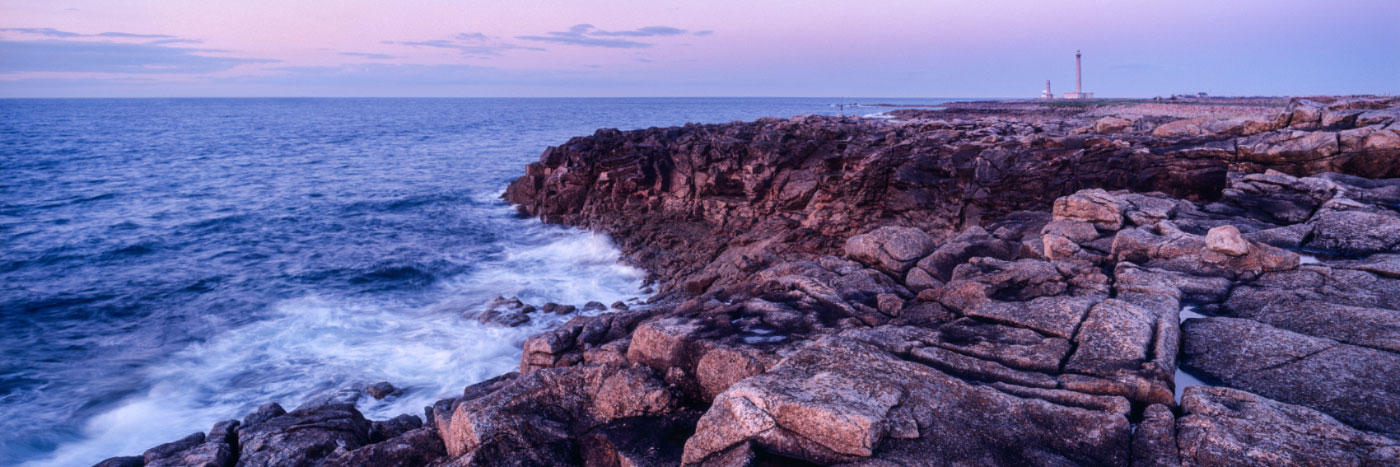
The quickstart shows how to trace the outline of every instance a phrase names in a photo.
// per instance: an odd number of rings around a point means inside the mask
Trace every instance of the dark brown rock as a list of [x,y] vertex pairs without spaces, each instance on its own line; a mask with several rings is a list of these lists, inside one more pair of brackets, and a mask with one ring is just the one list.
[[256,423],[247,423],[239,430],[238,443],[240,450],[238,461],[240,466],[311,466],[341,451],[353,450],[370,442],[371,424],[351,405],[324,405],[304,409],[300,409]]
[[400,391],[391,384],[385,381],[381,381],[373,384],[366,389],[366,392],[376,399],[383,399]]
[[109,458],[97,463],[92,467],[143,467],[145,462],[142,456],[120,456]]
[[318,465],[325,467],[377,466],[396,467],[410,467],[428,465],[440,460],[446,455],[442,441],[431,427],[413,429],[379,442],[350,451],[342,452],[323,461]]

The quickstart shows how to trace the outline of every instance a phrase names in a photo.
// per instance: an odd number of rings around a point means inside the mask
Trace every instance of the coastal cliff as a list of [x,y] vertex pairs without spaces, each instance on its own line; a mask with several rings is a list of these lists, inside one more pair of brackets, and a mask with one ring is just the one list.
[[[657,276],[657,293],[646,307],[579,318],[526,342],[520,370],[472,386],[416,415],[371,422],[343,400],[314,401],[289,412],[272,403],[245,418],[105,465],[781,465],[795,463],[878,465],[1178,465],[1383,464],[1400,462],[1400,162],[1400,99],[1314,97],[1241,117],[1225,106],[1188,118],[1147,108],[1075,109],[1028,103],[895,111],[896,120],[816,117],[594,133],[549,149],[504,194],[527,215],[611,234],[631,259]],[[1184,375],[1206,381],[1186,389]]]

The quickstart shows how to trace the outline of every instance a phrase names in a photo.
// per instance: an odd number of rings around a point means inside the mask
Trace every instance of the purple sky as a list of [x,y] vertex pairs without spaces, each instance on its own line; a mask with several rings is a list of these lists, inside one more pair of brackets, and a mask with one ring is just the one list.
[[1073,51],[1084,50],[1085,89],[1101,96],[1150,96],[1202,91],[1217,95],[1400,94],[1400,0],[1132,1],[732,0],[527,0],[503,1],[435,0],[169,0],[0,0],[0,97],[91,96],[721,96],[940,97],[1035,97],[1050,78],[1057,93],[1073,90]]

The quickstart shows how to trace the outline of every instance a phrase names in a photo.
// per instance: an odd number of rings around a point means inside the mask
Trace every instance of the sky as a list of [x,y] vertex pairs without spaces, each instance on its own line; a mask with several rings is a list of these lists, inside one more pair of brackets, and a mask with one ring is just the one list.
[[966,1],[920,0],[507,0],[167,0],[0,0],[0,97],[659,97],[682,96],[946,97],[1036,97],[1049,79],[1056,94],[1073,90],[1075,50],[1083,50],[1084,90],[1102,97],[1146,97],[1198,92],[1232,95],[1400,94],[1400,0],[1122,0],[988,0]]

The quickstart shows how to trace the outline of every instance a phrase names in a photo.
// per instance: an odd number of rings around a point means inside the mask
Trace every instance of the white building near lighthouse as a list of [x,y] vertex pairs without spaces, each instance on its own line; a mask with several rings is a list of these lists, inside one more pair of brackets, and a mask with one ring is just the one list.
[[1087,93],[1082,91],[1082,77],[1081,56],[1081,52],[1077,50],[1076,53],[1076,81],[1075,92],[1071,93],[1065,93],[1063,98],[1070,99],[1089,99],[1093,98],[1093,93]]

